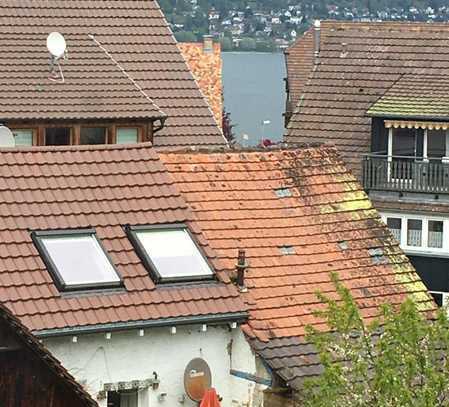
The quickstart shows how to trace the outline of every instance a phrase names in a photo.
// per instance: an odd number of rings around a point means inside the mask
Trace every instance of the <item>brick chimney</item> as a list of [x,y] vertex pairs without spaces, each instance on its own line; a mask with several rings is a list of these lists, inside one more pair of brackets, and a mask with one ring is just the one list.
[[203,38],[203,52],[206,54],[211,54],[214,52],[213,41],[213,36],[209,35],[204,35]]

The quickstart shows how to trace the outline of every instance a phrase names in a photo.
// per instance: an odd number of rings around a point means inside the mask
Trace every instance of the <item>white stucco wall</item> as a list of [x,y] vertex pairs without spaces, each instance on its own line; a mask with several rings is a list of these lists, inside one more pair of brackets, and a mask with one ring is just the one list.
[[[260,393],[265,387],[256,383],[230,375],[230,368],[260,376],[260,369],[256,373],[256,358],[239,328],[230,330],[228,326],[208,326],[206,332],[201,331],[201,326],[177,327],[177,334],[171,334],[169,327],[146,329],[144,336],[139,336],[139,330],[134,330],[112,333],[111,339],[106,339],[104,333],[77,336],[77,343],[72,342],[72,336],[43,339],[44,344],[95,398],[103,388],[104,383],[128,382],[135,380],[144,380],[152,378],[154,370],[159,375],[160,383],[158,390],[150,388],[139,393],[139,407],[168,406],[181,406],[192,407],[198,405],[187,398],[181,402],[184,393],[183,376],[186,365],[193,358],[200,357],[206,360],[211,368],[213,385],[223,399],[221,407],[262,407],[262,398]],[[163,402],[159,401],[157,396],[163,393],[168,393]],[[99,400],[100,406],[106,407],[106,400]]]

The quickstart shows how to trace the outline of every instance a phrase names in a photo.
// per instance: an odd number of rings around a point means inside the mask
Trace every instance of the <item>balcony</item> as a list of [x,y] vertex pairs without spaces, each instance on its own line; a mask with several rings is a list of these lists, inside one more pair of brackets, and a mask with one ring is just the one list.
[[366,191],[374,190],[404,192],[410,192],[440,194],[449,194],[449,163],[440,159],[423,159],[418,157],[400,156],[390,156],[384,155],[370,154],[363,157],[363,185]]

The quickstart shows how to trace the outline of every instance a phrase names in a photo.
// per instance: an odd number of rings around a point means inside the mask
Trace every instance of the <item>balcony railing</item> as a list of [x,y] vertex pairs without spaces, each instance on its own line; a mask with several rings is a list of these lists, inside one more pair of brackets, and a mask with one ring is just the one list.
[[416,192],[442,194],[449,193],[449,163],[442,162],[442,159],[422,159],[414,157],[394,156],[390,157],[383,155],[370,154],[363,157],[363,184],[366,191],[374,190]]

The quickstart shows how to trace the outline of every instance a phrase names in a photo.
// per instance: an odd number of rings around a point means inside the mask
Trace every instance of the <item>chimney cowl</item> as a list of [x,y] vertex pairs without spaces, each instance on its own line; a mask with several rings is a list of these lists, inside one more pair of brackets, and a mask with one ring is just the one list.
[[238,254],[238,258],[236,266],[237,274],[237,282],[238,286],[242,288],[245,287],[245,274],[247,267],[248,269],[248,264],[246,260],[246,254],[245,250],[239,249]]
[[203,38],[203,53],[208,54],[212,54],[214,50],[213,47],[213,36],[211,35],[204,35]]

